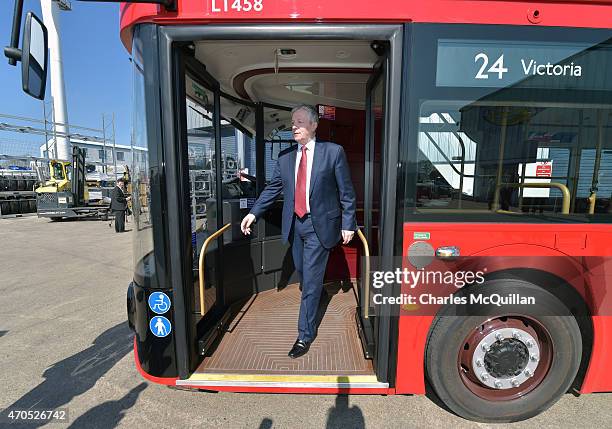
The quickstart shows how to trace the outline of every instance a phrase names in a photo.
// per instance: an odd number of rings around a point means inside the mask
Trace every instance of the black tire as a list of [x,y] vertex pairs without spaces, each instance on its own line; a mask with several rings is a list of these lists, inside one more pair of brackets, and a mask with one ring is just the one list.
[[19,200],[19,213],[21,214],[25,214],[29,213],[29,201],[24,199],[20,199],[22,200]]
[[6,200],[2,200],[1,202],[0,200],[0,214],[4,215],[8,215],[12,214],[10,202]]
[[492,400],[481,397],[468,388],[460,374],[458,359],[464,348],[466,339],[475,329],[496,316],[486,315],[487,310],[501,317],[499,308],[489,308],[472,315],[456,316],[462,312],[452,305],[444,307],[433,322],[426,347],[425,364],[428,379],[439,399],[455,413],[467,419],[482,422],[514,422],[530,418],[544,411],[554,404],[570,387],[575,378],[580,365],[582,353],[582,339],[578,323],[564,304],[552,294],[533,284],[521,280],[509,279],[497,279],[461,291],[462,295],[482,293],[488,295],[494,293],[505,295],[515,293],[536,298],[536,305],[515,306],[510,313],[520,317],[526,317],[538,322],[547,332],[553,345],[551,355],[550,366],[542,379],[528,392],[514,399],[504,400]]
[[27,182],[25,178],[21,177],[17,179],[17,190],[22,191],[28,190],[27,189]]

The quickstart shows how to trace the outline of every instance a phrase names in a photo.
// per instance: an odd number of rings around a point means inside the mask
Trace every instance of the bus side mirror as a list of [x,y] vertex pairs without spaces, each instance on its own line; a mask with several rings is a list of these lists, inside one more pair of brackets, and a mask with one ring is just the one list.
[[38,17],[31,12],[28,12],[26,18],[22,49],[21,53],[22,69],[22,87],[25,92],[35,98],[43,100],[45,95],[47,76],[48,48],[48,36],[46,27]]

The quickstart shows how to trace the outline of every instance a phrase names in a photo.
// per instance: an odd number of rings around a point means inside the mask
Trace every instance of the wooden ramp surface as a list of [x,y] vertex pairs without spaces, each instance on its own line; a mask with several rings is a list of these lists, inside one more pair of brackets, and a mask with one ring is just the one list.
[[297,375],[359,375],[374,374],[371,361],[364,358],[355,322],[356,300],[354,292],[350,285],[342,289],[339,284],[326,284],[327,296],[322,297],[319,311],[320,323],[317,336],[306,355],[296,359],[289,358],[287,354],[297,337],[297,323],[300,301],[300,292],[297,284],[293,284],[279,291],[273,290],[260,293],[245,304],[229,325],[228,329],[219,342],[209,353],[196,372],[201,373],[276,374]]

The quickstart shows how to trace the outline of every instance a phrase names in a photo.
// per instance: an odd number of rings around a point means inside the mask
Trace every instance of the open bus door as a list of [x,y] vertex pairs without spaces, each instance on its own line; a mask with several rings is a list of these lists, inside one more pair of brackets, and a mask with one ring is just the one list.
[[[189,220],[192,236],[193,292],[190,305],[194,326],[190,343],[195,344],[199,363],[190,382],[202,381],[218,374],[250,374],[262,377],[266,371],[250,356],[245,341],[269,359],[278,360],[279,364],[272,363],[271,374],[283,373],[278,369],[289,362],[285,351],[291,343],[300,294],[289,247],[281,242],[280,201],[257,222],[250,236],[244,236],[239,229],[240,220],[248,213],[259,191],[264,187],[275,161],[274,153],[292,146],[286,141],[279,147],[270,134],[285,135],[274,130],[270,124],[281,117],[290,121],[290,109],[264,103],[251,103],[223,93],[218,83],[199,60],[191,55],[192,49],[181,51],[179,89],[184,95],[184,116],[179,122],[185,124],[184,141],[185,189],[189,191]],[[369,377],[368,382],[377,382],[375,357],[387,361],[389,355],[375,353],[381,325],[376,318],[376,309],[368,303],[370,295],[368,272],[362,268],[357,283],[347,289],[333,286],[334,275],[329,278],[322,319],[317,345],[311,353],[325,355],[324,364],[315,359],[312,364],[300,363],[291,379],[303,371],[320,376],[339,375]],[[384,168],[380,162],[384,140],[384,109],[388,59],[385,48],[375,42],[372,47],[379,57],[375,71],[364,86],[367,96],[365,136],[362,170],[363,184],[363,200],[359,202],[358,223],[361,229],[353,244],[365,258],[373,261],[379,259],[379,211],[382,182],[380,175]],[[229,148],[230,141],[237,143],[237,148]],[[342,144],[343,136],[337,135],[337,143]],[[345,337],[335,346],[339,334]]]
[[359,293],[359,306],[356,316],[365,355],[372,359],[375,355],[375,345],[378,335],[376,319],[376,311],[372,298],[372,291],[370,281],[370,270],[379,269],[382,254],[380,250],[380,236],[382,215],[381,210],[382,185],[381,176],[382,163],[381,156],[384,140],[385,96],[388,62],[387,46],[380,42],[372,42],[372,49],[379,55],[379,59],[366,85],[366,105],[364,169],[364,195],[362,216],[358,220],[359,225],[363,227],[363,233],[368,247],[365,263],[362,267],[362,272]]
[[[290,118],[290,109],[264,103],[249,103],[220,92],[218,83],[207,71],[205,65],[189,55],[188,49],[182,55],[184,74],[185,117],[180,122],[186,124],[185,142],[187,151],[188,183],[183,186],[189,190],[190,218],[193,252],[193,292],[190,306],[195,326],[192,339],[197,345],[197,353],[203,361],[195,371],[201,375],[210,372],[245,372],[262,373],[256,362],[251,362],[242,342],[248,341],[271,359],[287,360],[285,348],[292,343],[293,322],[285,319],[293,318],[299,305],[298,279],[293,267],[290,248],[281,242],[280,200],[257,222],[250,236],[244,236],[239,229],[240,221],[248,212],[271,172],[275,149],[286,149],[292,144],[286,142],[279,148],[274,140],[263,138],[269,135],[271,118],[278,118],[281,114]],[[321,350],[329,363],[341,359],[350,361],[346,369],[339,367],[338,371],[366,375],[373,374],[374,339],[373,334],[374,309],[364,313],[369,345],[362,347],[354,326],[362,318],[345,317],[342,312],[351,307],[359,314],[368,291],[341,291],[330,285],[324,311],[320,317],[333,317],[342,335],[349,336],[338,350]],[[318,333],[322,349],[328,347],[325,343],[338,333],[323,326]],[[367,147],[372,149],[371,162],[380,162],[380,141],[378,137]],[[331,366],[315,364],[308,370],[315,374],[319,371],[325,374],[332,373]],[[363,253],[368,248],[364,233],[354,241]],[[238,109],[242,118],[252,116],[252,121],[243,119],[241,127],[230,118]],[[365,232],[377,242],[375,228],[370,217]],[[229,139],[236,139],[239,147],[234,152],[227,147]],[[377,92],[376,102],[380,103],[381,84],[368,90]],[[274,315],[267,313],[276,305],[285,305],[294,309],[277,308]],[[228,153],[239,153],[238,159],[228,159]],[[378,204],[369,200],[366,211]],[[376,172],[366,173],[371,176],[381,172],[377,167]],[[370,189],[367,199],[375,198]],[[375,156],[373,146],[378,145]]]
[[[153,234],[159,268],[156,276],[172,287],[172,338],[161,341],[133,316],[138,333],[137,351],[144,373],[178,377],[168,383],[216,390],[269,389],[273,387],[292,391],[349,392],[388,392],[393,379],[396,336],[392,315],[367,305],[366,273],[358,269],[354,254],[365,255],[363,243],[371,243],[372,258],[386,257],[384,269],[393,264],[395,233],[396,168],[397,152],[399,105],[399,79],[387,79],[387,73],[399,77],[401,61],[401,26],[367,26],[356,40],[352,31],[340,41],[318,28],[298,36],[289,26],[273,38],[245,41],[241,32],[210,35],[207,28],[179,36],[181,40],[166,44],[175,29],[143,25],[134,34],[136,92],[145,107],[146,133],[137,133],[149,142],[151,166],[133,173],[152,188],[150,217],[156,228],[139,230],[139,244],[152,241],[144,233]],[[344,146],[348,154],[354,185],[361,188],[358,219],[363,240],[355,237],[351,249],[338,249],[350,268],[347,287],[330,287],[324,302],[319,333],[306,359],[292,360],[286,355],[297,334],[295,329],[300,302],[299,280],[293,266],[290,247],[281,241],[281,200],[257,221],[250,236],[243,236],[239,225],[270,177],[279,152],[291,147],[291,115],[288,108],[273,103],[289,105],[317,101],[292,87],[292,83],[310,79],[332,84],[347,75],[357,98],[338,99],[336,122],[326,124],[335,133],[318,137]],[[219,79],[241,69],[240,61],[253,68],[249,55],[260,56],[269,51],[269,45],[297,47],[312,56],[315,65],[322,46],[326,46],[333,62],[338,49],[351,49],[369,65],[360,69],[333,68],[326,74],[315,68],[272,78],[269,70],[254,70],[263,76],[248,82],[261,82],[253,102],[245,91],[245,80],[236,80],[233,86]],[[170,352],[175,338],[176,367],[164,366],[163,355]],[[386,40],[393,55],[372,48],[373,41]],[[266,91],[269,84],[293,94],[279,98]],[[366,138],[366,91],[369,95],[367,118],[371,123]],[[149,79],[140,71],[148,66],[151,74]],[[147,282],[135,274],[135,285]],[[159,188],[156,174],[163,166]],[[218,56],[219,48],[231,56]],[[266,377],[274,377],[274,387]],[[363,181],[367,173],[367,191]]]
[[203,354],[215,340],[228,316],[228,307],[224,294],[222,267],[224,246],[223,233],[224,229],[223,218],[222,189],[224,170],[221,160],[221,148],[220,89],[218,81],[211,76],[200,63],[195,60],[185,51],[179,51],[181,76],[176,80],[184,85],[179,85],[179,92],[183,92],[182,99],[186,101],[179,110],[181,118],[180,122],[187,124],[182,134],[182,165],[185,170],[184,198],[188,196],[189,227],[192,239],[192,256],[190,265],[192,269],[193,294],[187,294],[191,299],[188,305],[195,328],[194,332],[199,354]]

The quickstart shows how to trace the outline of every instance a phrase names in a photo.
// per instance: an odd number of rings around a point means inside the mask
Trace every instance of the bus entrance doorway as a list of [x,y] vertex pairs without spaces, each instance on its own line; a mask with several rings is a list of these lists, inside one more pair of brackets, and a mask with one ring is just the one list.
[[[370,42],[294,42],[295,54],[312,52],[336,58],[339,51],[355,56],[362,66],[346,68],[331,63],[324,71],[314,63],[283,74],[274,69],[260,68],[238,74],[227,66],[237,69],[253,51],[280,52],[287,43],[196,43],[180,53],[182,102],[180,116],[184,131],[185,189],[188,193],[192,247],[193,282],[186,290],[192,315],[193,373],[190,379],[176,382],[200,386],[218,383],[309,382],[332,386],[384,388],[389,386],[376,375],[377,336],[376,309],[369,303],[368,266],[379,256],[381,173],[386,170],[380,158],[384,144],[386,56],[372,48]],[[280,152],[293,146],[290,107],[302,103],[316,105],[319,111],[317,139],[342,145],[346,153],[357,198],[357,220],[360,230],[350,245],[336,247],[330,255],[318,317],[319,323],[317,336],[306,356],[293,360],[286,355],[297,336],[297,323],[300,301],[299,279],[294,271],[290,248],[281,242],[281,201],[258,221],[251,236],[243,236],[238,225],[268,181]],[[222,80],[221,76],[234,76],[233,80]]]

